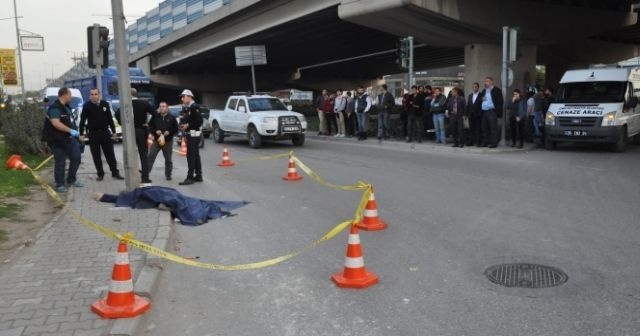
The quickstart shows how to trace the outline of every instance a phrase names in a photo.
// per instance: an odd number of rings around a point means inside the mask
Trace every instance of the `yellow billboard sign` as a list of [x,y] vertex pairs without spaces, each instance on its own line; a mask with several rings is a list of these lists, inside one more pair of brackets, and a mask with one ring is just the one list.
[[16,49],[0,49],[0,71],[2,75],[1,77],[4,85],[7,86],[14,85],[18,85],[17,63],[16,60]]

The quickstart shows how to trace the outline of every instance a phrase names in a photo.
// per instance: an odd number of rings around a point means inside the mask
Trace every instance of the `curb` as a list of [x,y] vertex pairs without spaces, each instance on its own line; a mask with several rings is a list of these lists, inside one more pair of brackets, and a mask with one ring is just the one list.
[[337,138],[330,136],[325,136],[307,135],[307,139],[318,141],[324,141],[340,143],[347,145],[375,148],[396,148],[409,151],[416,150],[424,152],[457,153],[484,154],[513,153],[521,153],[528,152],[537,148],[536,144],[528,144],[522,149],[513,148],[505,146],[501,146],[492,149],[483,147],[469,146],[462,148],[455,148],[448,145],[438,145],[428,140],[423,143],[406,143],[400,140],[386,140],[379,144],[377,139],[373,137],[366,141],[359,141],[355,142],[347,138]]
[[[140,272],[134,282],[134,290],[137,295],[150,299],[155,293],[157,289],[159,277],[164,266],[164,261],[159,257],[148,255]],[[129,318],[115,319],[107,335],[114,336],[133,336],[142,331],[146,321],[146,313],[134,318]],[[153,246],[164,250],[168,249],[172,232],[172,219],[169,211],[158,210],[161,211],[159,225],[157,228],[156,235],[152,243]]]

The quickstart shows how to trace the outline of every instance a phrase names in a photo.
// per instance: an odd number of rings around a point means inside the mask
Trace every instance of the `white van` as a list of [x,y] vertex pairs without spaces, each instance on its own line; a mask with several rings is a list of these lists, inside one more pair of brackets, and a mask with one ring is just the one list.
[[[81,112],[84,101],[80,91],[78,89],[70,88],[68,89],[71,91],[72,99],[69,104],[72,109],[75,119],[76,126],[79,126]],[[59,87],[47,87],[45,90],[45,96],[43,96],[49,100],[48,106],[56,100],[58,99],[58,95]]]
[[578,142],[611,143],[615,152],[623,152],[628,141],[633,138],[634,143],[640,144],[640,108],[637,103],[640,95],[640,69],[616,68],[592,68],[594,69],[569,70],[562,76],[554,101],[550,106],[545,118],[545,147],[553,150],[558,142]]

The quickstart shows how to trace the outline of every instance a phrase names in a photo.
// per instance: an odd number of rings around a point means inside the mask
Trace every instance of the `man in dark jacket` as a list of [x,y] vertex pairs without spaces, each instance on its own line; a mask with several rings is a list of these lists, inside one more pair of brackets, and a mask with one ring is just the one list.
[[420,143],[422,142],[422,138],[424,130],[422,122],[424,106],[425,96],[424,92],[419,92],[417,86],[413,85],[411,89],[413,93],[409,99],[408,131],[406,142],[411,142],[415,140]]
[[148,165],[151,172],[156,158],[159,151],[162,150],[163,155],[165,162],[165,176],[166,180],[171,180],[172,176],[172,160],[173,138],[178,131],[178,125],[176,119],[169,112],[167,103],[163,101],[159,105],[159,112],[153,116],[149,123],[149,132],[154,136],[154,141],[149,151],[148,157],[149,161]]
[[179,129],[185,133],[187,146],[187,156],[188,170],[186,179],[178,184],[182,185],[189,185],[194,183],[203,181],[201,162],[199,151],[200,134],[203,121],[199,105],[195,103],[193,93],[189,90],[186,89],[182,92],[181,97],[185,114],[180,120]]
[[[152,107],[147,101],[138,99],[138,94],[136,88],[131,88],[132,104],[135,138],[141,165],[141,183],[147,184],[152,182],[149,178],[148,155],[148,146],[147,141],[149,132],[148,131],[148,123],[149,117],[155,113]],[[120,108],[116,113],[116,118],[119,123],[123,123],[121,121]]]
[[85,125],[86,123],[87,133],[90,139],[89,145],[94,164],[97,171],[97,181],[102,181],[104,177],[104,172],[101,155],[102,151],[108,164],[113,178],[121,180],[124,179],[119,172],[113,146],[113,138],[116,134],[116,130],[109,104],[105,101],[100,99],[100,90],[93,87],[90,91],[90,100],[84,103],[82,110],[82,115],[80,120],[79,131],[82,138],[85,134]]
[[499,140],[498,137],[498,124],[497,119],[502,117],[502,115],[504,100],[501,89],[494,86],[493,77],[486,77],[484,83],[486,88],[480,93],[482,116],[482,126],[483,138],[482,145],[491,148],[496,148]]
[[390,132],[390,116],[392,108],[395,104],[395,101],[391,93],[388,92],[388,88],[386,84],[381,85],[381,92],[378,96],[377,102],[378,106],[378,130],[377,137],[380,142],[389,138]]
[[479,88],[479,83],[475,82],[472,85],[472,92],[468,96],[466,107],[467,107],[467,115],[469,118],[469,132],[468,145],[476,144],[480,148],[482,141],[482,117],[481,102]]
[[69,158],[70,162],[68,173],[66,181],[69,185],[76,187],[84,187],[83,183],[76,179],[76,174],[80,164],[81,159],[80,146],[78,138],[79,134],[74,123],[75,117],[71,109],[68,104],[71,100],[71,92],[67,87],[61,87],[58,92],[58,99],[49,106],[43,130],[42,140],[46,141],[52,152],[54,159],[54,175],[57,192],[62,193],[69,191],[65,185],[65,173],[66,159]]

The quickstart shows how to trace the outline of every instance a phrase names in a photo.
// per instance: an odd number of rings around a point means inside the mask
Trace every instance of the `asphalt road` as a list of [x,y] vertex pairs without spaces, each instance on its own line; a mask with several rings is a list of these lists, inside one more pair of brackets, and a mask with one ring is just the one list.
[[[637,335],[640,328],[640,243],[640,146],[630,146],[627,153],[619,154],[600,148],[567,145],[556,151],[535,150],[515,153],[471,153],[402,144],[342,142],[313,139],[295,151],[301,160],[330,182],[347,185],[362,179],[375,185],[380,216],[390,224],[386,231],[360,233],[366,267],[380,276],[380,284],[363,290],[339,289],[331,282],[330,275],[343,269],[347,232],[290,260],[271,267],[244,271],[211,271],[170,263],[165,269],[148,318],[147,335],[395,335]],[[263,260],[286,254],[314,241],[340,221],[350,218],[361,195],[357,192],[334,190],[318,184],[307,177],[299,183],[282,182],[288,160],[241,161],[246,158],[283,153],[293,148],[288,143],[270,144],[259,150],[250,149],[245,141],[229,139],[227,143],[236,167],[223,169],[216,166],[223,148],[209,140],[202,152],[206,183],[179,188],[176,183],[184,177],[186,160],[176,155],[174,181],[165,185],[174,186],[188,195],[221,200],[248,200],[251,204],[236,211],[237,216],[195,227],[176,226],[175,253],[185,256],[199,256],[202,262],[237,264]],[[483,272],[493,264],[527,262],[557,267],[568,275],[568,282],[556,287],[541,289],[505,288],[490,282]],[[163,185],[163,159],[159,158],[150,178]]]

